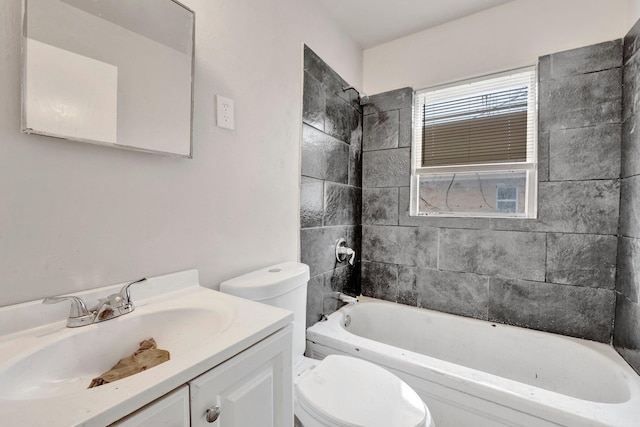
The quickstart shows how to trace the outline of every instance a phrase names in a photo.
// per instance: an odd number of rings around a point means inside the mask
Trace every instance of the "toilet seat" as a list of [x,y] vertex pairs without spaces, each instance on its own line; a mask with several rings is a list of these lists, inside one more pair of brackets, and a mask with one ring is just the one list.
[[372,427],[377,426],[422,427],[430,424],[431,420],[427,409],[417,393],[403,381],[386,370],[370,362],[351,357],[336,355],[329,355],[295,384],[296,402],[298,406],[322,425],[342,427]]

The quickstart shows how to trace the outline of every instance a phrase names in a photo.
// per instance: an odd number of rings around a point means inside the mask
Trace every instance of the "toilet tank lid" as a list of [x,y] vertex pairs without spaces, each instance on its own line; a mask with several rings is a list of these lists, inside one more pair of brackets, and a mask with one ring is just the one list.
[[273,298],[291,291],[301,286],[306,285],[310,277],[309,268],[306,264],[295,262],[287,262],[260,269],[228,280],[221,283],[219,291],[256,301]]

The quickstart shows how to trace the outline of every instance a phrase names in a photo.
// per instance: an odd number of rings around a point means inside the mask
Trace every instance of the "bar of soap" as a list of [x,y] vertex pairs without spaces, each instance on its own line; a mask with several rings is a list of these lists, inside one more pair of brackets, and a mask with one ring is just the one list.
[[122,359],[108,371],[93,379],[88,388],[91,388],[110,383],[118,380],[138,373],[170,360],[170,355],[169,351],[158,349],[154,338],[150,338],[141,342],[138,349],[132,355]]

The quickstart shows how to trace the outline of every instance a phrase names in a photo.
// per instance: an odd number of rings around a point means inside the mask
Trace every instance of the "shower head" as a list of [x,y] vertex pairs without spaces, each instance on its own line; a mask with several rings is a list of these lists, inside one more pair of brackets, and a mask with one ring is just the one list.
[[356,90],[353,86],[346,86],[342,88],[344,92],[348,91],[349,90],[353,90],[358,96],[359,105],[363,106],[367,104],[369,100],[369,96],[363,93],[362,94]]

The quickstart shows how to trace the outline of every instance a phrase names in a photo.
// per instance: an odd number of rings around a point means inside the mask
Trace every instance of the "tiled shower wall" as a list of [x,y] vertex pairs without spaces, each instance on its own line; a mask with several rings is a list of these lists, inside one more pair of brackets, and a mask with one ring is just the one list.
[[[333,291],[340,291],[356,295],[360,293],[361,205],[361,180],[362,112],[356,91],[342,89],[349,85],[310,49],[305,46],[304,62],[303,115],[301,197],[301,262],[309,265],[311,277],[308,288],[307,315],[307,326],[317,322],[322,315],[335,311],[338,301],[327,296]],[[340,238],[346,239],[347,245],[355,250],[357,255],[356,263],[351,267],[347,262],[337,263],[335,256],[335,243]]]
[[[538,219],[510,219],[408,217],[412,90],[407,88],[372,96],[364,109],[363,130],[362,294],[369,296],[456,314],[606,342],[611,339],[614,310],[617,237],[620,193],[622,41],[614,41],[542,57],[539,62],[539,172]],[[638,307],[634,306],[637,332]]]
[[640,132],[638,128],[640,121],[640,20],[624,39],[624,52],[623,85],[624,89],[623,106],[621,191],[620,224],[618,246],[618,271],[616,285],[617,294],[614,344],[617,349],[636,370],[640,373],[640,272],[638,268],[640,264]]

